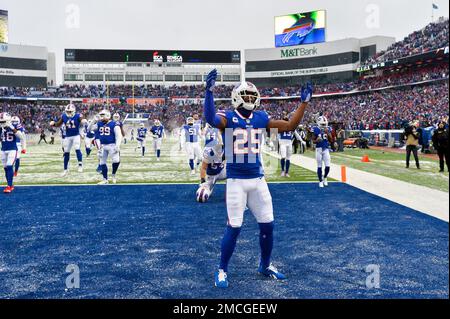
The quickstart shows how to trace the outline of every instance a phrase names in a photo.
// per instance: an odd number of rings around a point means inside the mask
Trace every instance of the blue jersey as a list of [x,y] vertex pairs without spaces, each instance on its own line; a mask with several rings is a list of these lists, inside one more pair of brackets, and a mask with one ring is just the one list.
[[115,121],[110,121],[106,123],[102,122],[97,123],[99,135],[99,138],[102,145],[115,144],[116,142],[116,137],[115,130],[114,130],[117,125]]
[[2,151],[11,151],[18,150],[17,143],[18,143],[18,139],[16,135],[12,129],[8,127],[9,128],[0,128],[0,132],[1,148]]
[[160,126],[153,126],[150,130],[154,137],[161,138],[162,138],[164,130],[164,128],[161,124]]
[[137,131],[137,139],[141,141],[145,139],[147,135],[147,128],[139,128]]
[[294,136],[294,132],[292,131],[285,131],[287,132],[280,133],[279,136],[280,140],[293,140]]
[[198,140],[200,133],[200,126],[195,124],[191,126],[189,125],[185,125],[183,128],[185,132],[185,141],[188,142],[198,142]]
[[227,126],[223,133],[223,139],[225,147],[225,156],[227,163],[227,178],[246,179],[256,178],[264,176],[264,172],[261,157],[262,138],[270,120],[268,114],[264,111],[254,111],[251,116],[247,119],[243,117],[235,110],[234,111],[220,112],[219,115],[224,116],[227,121]]
[[[21,124],[16,124],[18,125],[13,125],[15,129],[23,133],[23,134],[25,133],[25,129],[24,128]],[[19,139],[17,136],[17,143],[21,143],[20,137]]]
[[219,131],[217,128],[208,127],[206,131],[205,138],[205,146],[212,146],[216,144],[218,139]]
[[95,132],[93,131],[88,131],[88,125],[86,125],[85,128],[85,133],[87,138],[93,139],[95,136]]
[[223,151],[217,151],[215,148],[211,147],[206,147],[203,154],[203,159],[207,164],[206,174],[210,176],[215,176],[219,174],[224,168],[224,156]]
[[66,136],[69,137],[77,136],[81,133],[79,133],[80,128],[81,116],[79,113],[76,114],[72,117],[68,117],[64,112],[62,116],[62,121],[65,126],[66,130]]
[[[323,140],[316,144],[316,148],[328,149],[330,145],[329,143],[327,134],[325,133],[325,129],[320,128],[316,126],[316,127],[313,128],[313,133],[316,138],[319,137]],[[331,129],[329,128],[325,128],[328,129],[328,132],[331,133]]]

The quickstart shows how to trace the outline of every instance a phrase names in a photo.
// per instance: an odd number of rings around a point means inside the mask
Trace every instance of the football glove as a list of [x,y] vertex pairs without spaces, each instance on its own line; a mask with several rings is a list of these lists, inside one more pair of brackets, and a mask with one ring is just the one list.
[[310,101],[312,97],[313,93],[313,88],[311,84],[309,83],[307,83],[307,85],[302,87],[301,90],[301,102],[305,102],[306,103]]
[[217,71],[218,70],[214,69],[208,74],[206,81],[206,89],[210,91],[212,91],[212,90],[215,85],[215,84],[217,77]]

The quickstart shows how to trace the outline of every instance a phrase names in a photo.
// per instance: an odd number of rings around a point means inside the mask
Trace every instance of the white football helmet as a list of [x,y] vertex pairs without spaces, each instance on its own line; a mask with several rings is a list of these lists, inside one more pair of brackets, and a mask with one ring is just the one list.
[[10,125],[11,123],[11,115],[5,112],[6,113],[0,113],[0,127],[5,127]]
[[211,192],[207,186],[202,185],[201,184],[196,193],[196,200],[201,203],[205,203],[209,199]]
[[146,127],[145,126],[145,124],[144,123],[140,123],[139,127],[140,126],[142,128]]
[[186,123],[189,125],[193,125],[195,121],[193,117],[189,117],[186,119]]
[[20,118],[17,116],[13,116],[11,119],[11,123],[14,125],[18,125],[21,124]]
[[120,121],[121,118],[119,113],[114,113],[113,118],[114,121]]
[[154,125],[156,126],[160,126],[161,124],[161,122],[157,119],[154,120]]
[[318,117],[316,122],[319,127],[324,128],[328,126],[328,121],[326,117],[324,116],[320,116]]
[[242,106],[246,109],[251,111],[259,107],[260,103],[260,94],[258,90],[254,84],[250,82],[243,82],[234,88],[232,92],[232,103],[235,109]]
[[70,103],[72,104],[68,104],[65,108],[65,112],[68,117],[72,117],[74,116],[76,112],[76,108],[74,104]]
[[109,110],[103,109],[105,110],[102,110],[99,114],[100,120],[103,121],[107,121],[111,119],[111,114]]

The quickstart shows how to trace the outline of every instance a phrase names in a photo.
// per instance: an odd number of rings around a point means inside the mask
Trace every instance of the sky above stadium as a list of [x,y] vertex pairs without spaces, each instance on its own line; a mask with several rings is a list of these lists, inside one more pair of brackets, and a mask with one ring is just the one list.
[[353,37],[359,38],[376,35],[394,36],[398,41],[408,34],[423,27],[431,21],[433,3],[439,7],[434,12],[435,19],[440,16],[448,16],[449,4],[447,0],[343,0],[339,1],[331,0],[221,0],[129,0],[123,1],[108,0],[0,0],[0,9],[9,10],[9,43],[45,46],[56,55],[57,82],[61,82],[65,48],[104,49],[233,50],[242,50],[248,48],[268,48],[274,46],[274,16],[323,9],[327,10],[327,41]]

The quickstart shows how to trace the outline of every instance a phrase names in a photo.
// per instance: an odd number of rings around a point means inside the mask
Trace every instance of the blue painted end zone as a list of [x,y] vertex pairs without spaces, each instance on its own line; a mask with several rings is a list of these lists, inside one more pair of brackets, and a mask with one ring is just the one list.
[[[0,195],[0,298],[448,298],[449,281],[448,224],[444,222],[343,184],[333,183],[328,189],[319,189],[316,184],[270,184],[276,216],[275,245],[273,257],[275,265],[290,277],[284,282],[274,282],[260,277],[256,274],[259,253],[257,225],[251,213],[246,213],[245,223],[230,268],[230,289],[222,290],[213,287],[213,276],[219,257],[220,242],[225,226],[224,186],[218,186],[208,204],[197,204],[194,198],[196,185],[114,186],[106,187],[18,187],[11,196]],[[80,269],[80,289],[65,291],[66,265],[76,263]],[[365,267],[370,264],[380,265],[380,289],[367,289]]]

